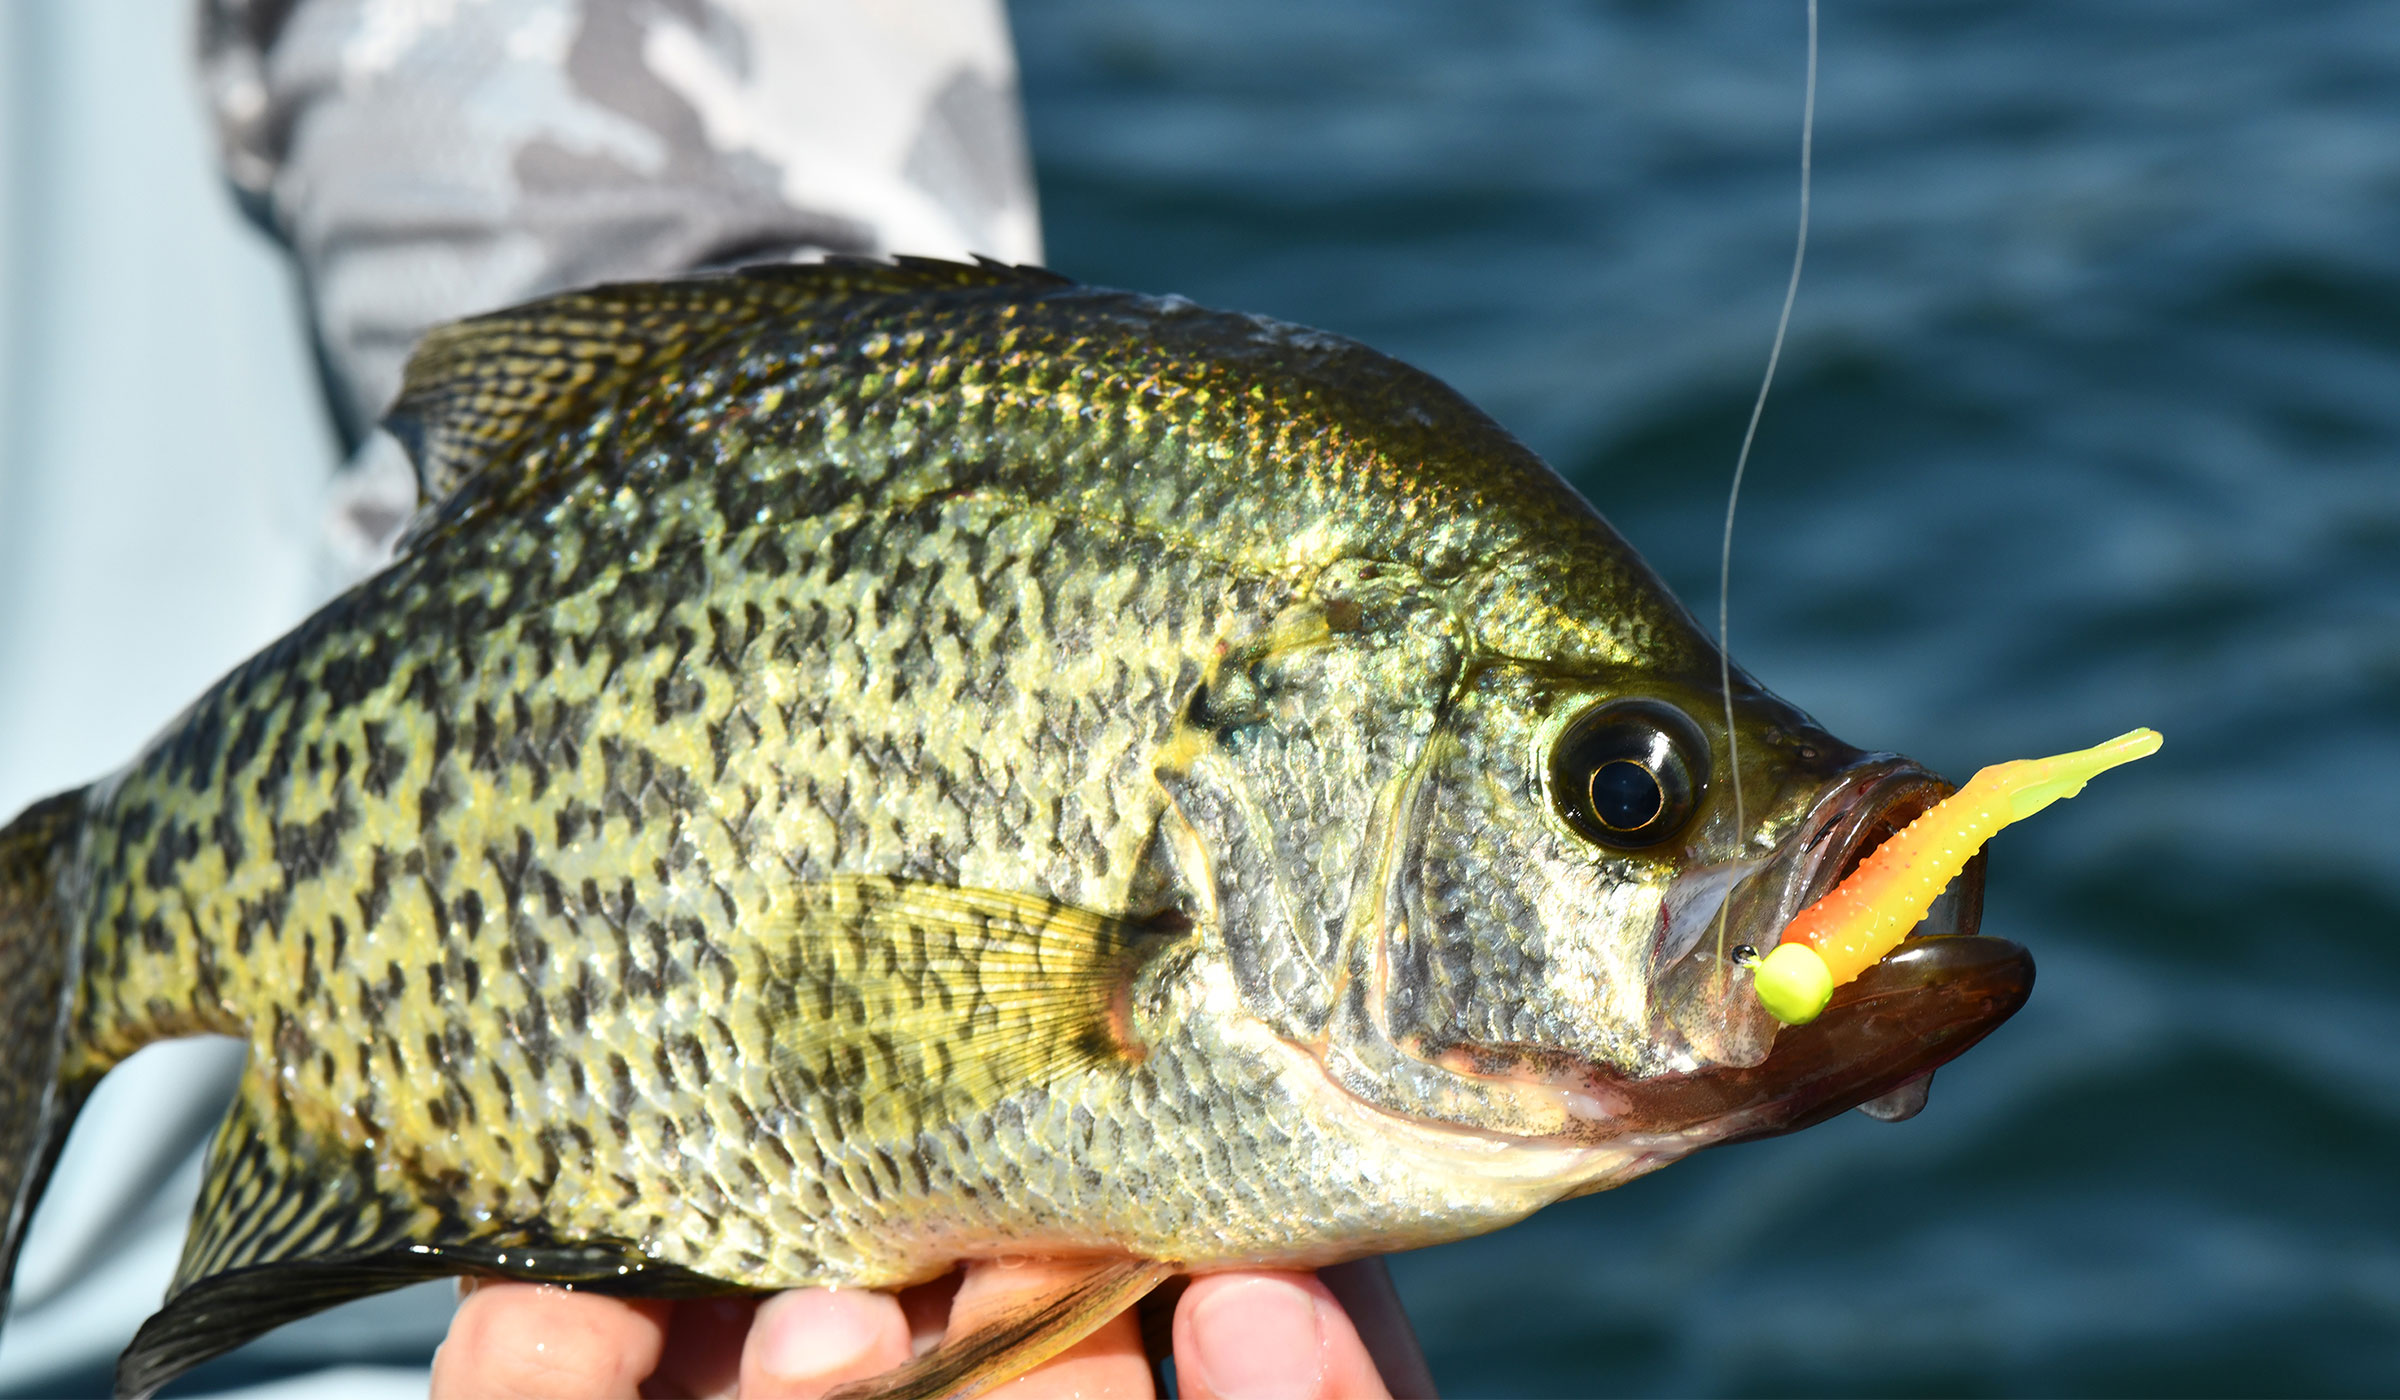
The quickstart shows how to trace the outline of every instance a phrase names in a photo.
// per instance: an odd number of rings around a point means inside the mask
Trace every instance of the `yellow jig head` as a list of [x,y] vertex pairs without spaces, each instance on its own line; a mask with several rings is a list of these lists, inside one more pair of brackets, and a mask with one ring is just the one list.
[[1928,912],[1932,903],[1989,839],[2001,829],[2077,792],[2096,774],[2158,751],[2163,737],[2145,727],[2093,748],[2047,758],[2006,762],[1982,769],[1963,787],[1876,848],[1850,876],[1796,916],[1784,930],[1777,947],[1754,967],[1754,986],[1763,1006],[1786,1024],[1807,1024],[1823,1011],[1836,987],[1853,979],[1893,950]]

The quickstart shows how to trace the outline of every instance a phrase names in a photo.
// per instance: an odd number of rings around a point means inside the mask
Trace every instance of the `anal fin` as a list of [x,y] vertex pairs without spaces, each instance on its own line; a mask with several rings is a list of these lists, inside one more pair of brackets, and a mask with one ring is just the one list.
[[635,1297],[692,1297],[744,1292],[740,1286],[650,1259],[629,1243],[611,1240],[559,1240],[535,1226],[500,1223],[471,1227],[425,1202],[397,1197],[380,1183],[373,1155],[329,1150],[275,1111],[272,1092],[254,1072],[236,1098],[210,1149],[207,1170],[180,1266],[163,1307],[145,1322],[118,1362],[114,1384],[120,1396],[145,1397],[190,1369],[291,1321],[349,1301],[432,1278],[471,1273],[549,1282]]
[[835,1390],[826,1400],[936,1400],[940,1397],[968,1397],[1023,1374],[1077,1343],[1178,1272],[1178,1265],[1158,1261],[1121,1259],[1097,1262],[1061,1277],[1051,1289],[1030,1294],[1015,1306],[891,1372]]
[[301,1260],[244,1269],[207,1278],[174,1293],[160,1311],[147,1319],[118,1361],[115,1376],[116,1395],[141,1400],[187,1371],[288,1322],[356,1299],[421,1281],[439,1272],[410,1267],[406,1259],[371,1257],[347,1260]]

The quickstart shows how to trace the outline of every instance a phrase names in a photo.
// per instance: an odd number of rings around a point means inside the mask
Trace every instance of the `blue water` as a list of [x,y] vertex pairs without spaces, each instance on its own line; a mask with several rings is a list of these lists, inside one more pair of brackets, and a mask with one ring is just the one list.
[[[2167,748],[1998,844],[1985,927],[2036,949],[2042,981],[2027,1011],[1939,1078],[1927,1113],[1895,1127],[1852,1116],[1793,1138],[1721,1151],[1498,1234],[1395,1261],[1439,1380],[1455,1395],[1800,1393],[2215,1394],[2400,1392],[2400,595],[2400,16],[2389,4],[2174,0],[2114,3],[1829,3],[1825,10],[1815,229],[1783,373],[1763,427],[1734,560],[1733,642],[1743,664],[1854,743],[1906,751],[1951,774],[2154,724]],[[1699,609],[1711,611],[1722,496],[1781,298],[1794,225],[1804,25],[1799,0],[1688,5],[1517,0],[1017,0],[1016,19],[1053,263],[1077,277],[1263,312],[1349,334],[1445,376],[1569,474]]]
[[[1451,1394],[2400,1394],[2400,492],[2400,9],[2367,1],[2113,0],[2111,4],[1826,0],[1815,234],[1782,376],[1763,426],[1734,561],[1734,648],[1748,668],[1854,742],[1906,751],[1951,774],[2155,724],[2168,748],[2000,841],[1985,926],[2036,949],[2042,981],[2025,1013],[1940,1077],[1925,1115],[1895,1127],[1852,1116],[1792,1138],[1719,1151],[1501,1233],[1394,1262],[1439,1378]],[[1702,611],[1712,611],[1722,495],[1782,295],[1796,206],[1801,0],[1207,0],[1015,0],[1052,262],[1077,277],[1274,314],[1350,334],[1446,376],[1569,473]],[[226,662],[224,618],[271,637],[302,587],[234,524],[316,476],[331,450],[298,397],[269,412],[253,377],[307,380],[281,269],[223,213],[196,124],[125,154],[187,90],[176,0],[153,0],[109,42],[0,105],[27,119],[0,158],[0,231],[13,331],[0,346],[0,457],[98,470],[170,424],[177,471],[123,479],[174,502],[123,548],[174,589],[106,557],[0,623],[0,642],[81,629],[100,639],[75,673],[8,679],[0,774],[25,797],[103,770]],[[279,1376],[326,1358],[421,1360],[447,1305],[436,1289],[413,1312],[365,1312],[284,1331],[186,1388]],[[31,212],[6,203],[37,155],[75,195]],[[91,1325],[116,1346],[157,1294]],[[161,240],[155,207],[213,212]],[[31,258],[37,215],[74,260]],[[50,544],[17,533],[0,561],[18,569]],[[141,382],[144,415],[121,411],[124,375]]]

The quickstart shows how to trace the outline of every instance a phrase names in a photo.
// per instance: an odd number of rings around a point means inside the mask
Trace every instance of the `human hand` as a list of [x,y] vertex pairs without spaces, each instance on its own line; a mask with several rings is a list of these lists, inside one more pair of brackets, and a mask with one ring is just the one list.
[[[813,1400],[840,1385],[882,1373],[910,1358],[915,1337],[963,1334],[1057,1278],[1051,1266],[977,1263],[949,1279],[894,1295],[864,1290],[803,1289],[763,1300],[633,1301],[525,1283],[482,1281],[467,1293],[433,1367],[432,1400],[620,1400],[636,1396],[738,1397],[742,1400]],[[1313,1274],[1255,1271],[1210,1275],[1194,1280],[1175,1306],[1173,1342],[1179,1388],[1191,1400],[1385,1400],[1387,1392],[1350,1318]],[[1151,1396],[1151,1376],[1134,1313],[1129,1310],[1051,1361],[987,1394],[995,1400],[1112,1400]]]

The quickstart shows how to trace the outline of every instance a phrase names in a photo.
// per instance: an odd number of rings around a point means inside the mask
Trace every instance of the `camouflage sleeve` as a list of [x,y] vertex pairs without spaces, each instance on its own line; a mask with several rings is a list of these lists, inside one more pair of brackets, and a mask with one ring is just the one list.
[[[1003,0],[203,0],[200,61],[228,175],[253,216],[295,253],[307,289],[333,416],[356,445],[394,394],[409,348],[429,326],[570,286],[832,251],[1040,260],[1039,228]],[[398,465],[369,450],[354,464],[333,532],[372,557],[409,493]]]

